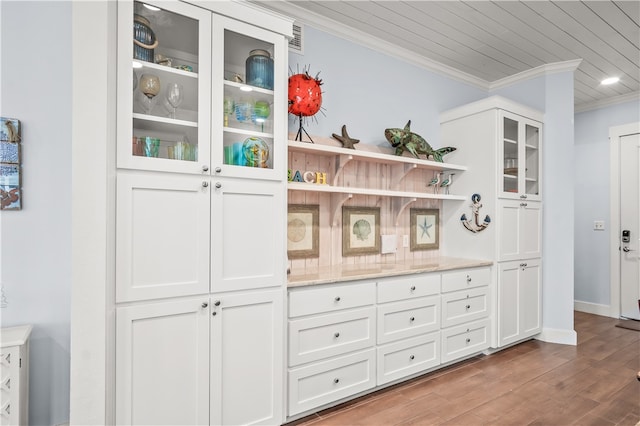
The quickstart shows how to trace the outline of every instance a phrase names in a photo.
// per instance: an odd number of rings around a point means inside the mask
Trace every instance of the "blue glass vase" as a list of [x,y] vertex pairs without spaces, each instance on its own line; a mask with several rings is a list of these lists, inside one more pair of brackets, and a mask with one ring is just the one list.
[[253,86],[271,90],[273,89],[273,75],[274,63],[268,51],[260,49],[255,49],[250,51],[249,56],[246,61],[246,83]]

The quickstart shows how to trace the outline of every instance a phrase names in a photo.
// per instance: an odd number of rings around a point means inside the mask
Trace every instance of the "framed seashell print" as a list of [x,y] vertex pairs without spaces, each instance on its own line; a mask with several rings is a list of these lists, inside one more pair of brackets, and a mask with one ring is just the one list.
[[379,254],[381,250],[380,229],[380,207],[361,207],[343,206],[342,211],[342,255],[347,256],[373,254]]
[[306,258],[315,258],[319,257],[319,205],[309,205],[293,204],[288,206],[287,229],[287,253],[289,259]]

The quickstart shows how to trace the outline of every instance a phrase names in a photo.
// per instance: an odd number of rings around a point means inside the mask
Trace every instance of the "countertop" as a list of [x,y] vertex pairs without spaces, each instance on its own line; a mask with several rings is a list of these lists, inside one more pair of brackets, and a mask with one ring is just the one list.
[[288,277],[288,288],[361,280],[432,272],[487,266],[493,265],[493,261],[485,260],[442,257],[432,260],[409,261],[400,263],[387,263],[352,265],[322,266],[315,268],[307,268],[303,271],[292,270]]

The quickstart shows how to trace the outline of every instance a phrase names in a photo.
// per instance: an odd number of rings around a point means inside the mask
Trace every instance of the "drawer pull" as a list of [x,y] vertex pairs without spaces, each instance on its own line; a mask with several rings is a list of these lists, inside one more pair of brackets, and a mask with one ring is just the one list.
[[472,280],[472,279],[468,274],[466,278],[466,279],[469,284]]
[[411,286],[410,290],[412,291],[412,292],[416,290],[416,287],[415,286]]
[[334,302],[338,302],[342,299],[341,298],[340,296],[336,296],[334,300],[336,301]]
[[410,322],[414,322],[415,321],[415,317],[410,317]]
[[339,378],[335,378],[333,381],[334,384],[338,384],[339,382]]
[[203,302],[201,305],[202,308],[207,308],[208,306],[208,302]]
[[414,355],[410,355],[409,359],[412,360],[416,359],[415,358],[415,356]]
[[466,308],[467,310],[470,309],[471,306],[470,305],[466,305]]
[[216,306],[220,306],[221,302],[218,300],[214,302],[215,307]]
[[471,342],[471,339],[469,338],[467,338],[466,341],[467,344]]
[[340,333],[338,332],[337,331],[334,335],[334,338],[338,338],[340,337]]

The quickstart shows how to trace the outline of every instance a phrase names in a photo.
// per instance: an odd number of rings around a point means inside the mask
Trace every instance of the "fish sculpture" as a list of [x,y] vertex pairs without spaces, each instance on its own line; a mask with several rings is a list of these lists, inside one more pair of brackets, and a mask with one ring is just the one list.
[[437,162],[443,162],[443,155],[450,153],[457,149],[453,147],[446,147],[434,150],[424,138],[417,134],[410,131],[411,120],[409,120],[404,129],[396,128],[391,128],[385,129],[385,136],[387,140],[395,150],[395,155],[401,156],[405,150],[409,151],[414,157],[419,158],[419,154],[424,154],[428,160],[430,156]]

